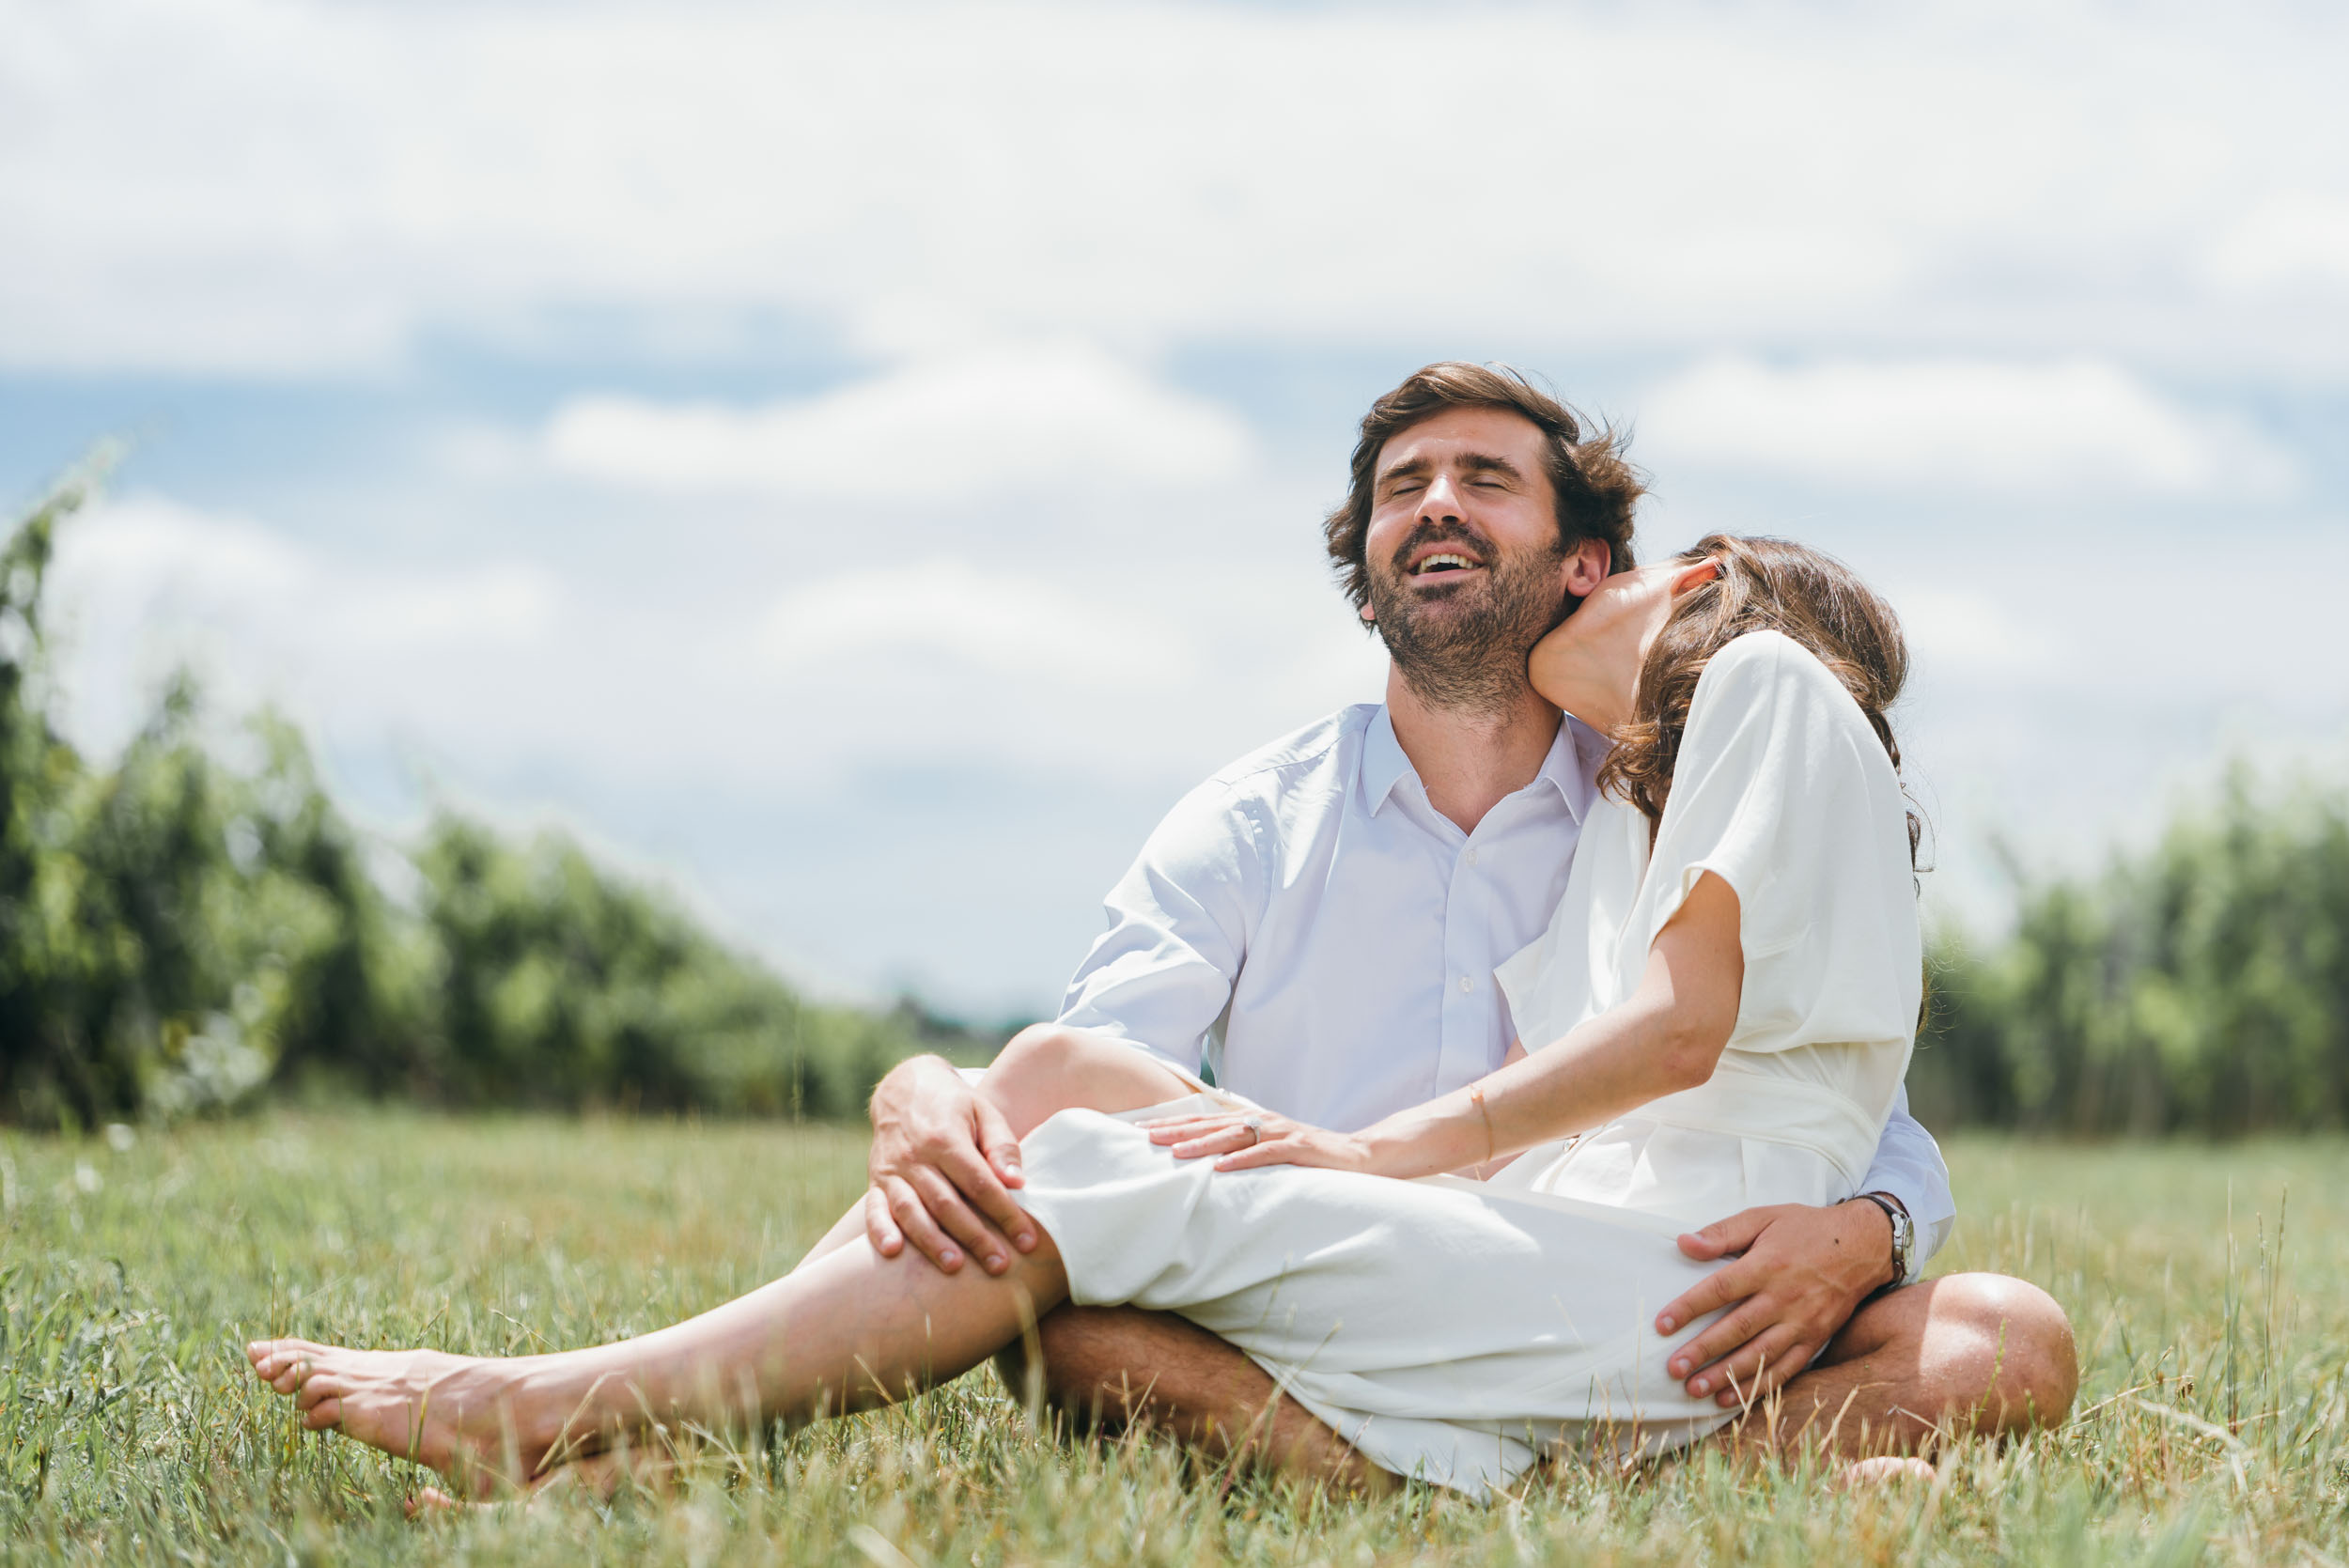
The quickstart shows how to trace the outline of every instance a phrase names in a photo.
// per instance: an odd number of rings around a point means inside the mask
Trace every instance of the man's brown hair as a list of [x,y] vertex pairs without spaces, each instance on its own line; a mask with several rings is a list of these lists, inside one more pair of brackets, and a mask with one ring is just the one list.
[[1562,552],[1593,538],[1610,545],[1612,572],[1633,566],[1633,507],[1645,489],[1643,477],[1623,456],[1626,440],[1602,425],[1585,438],[1583,418],[1512,366],[1443,362],[1424,366],[1376,401],[1363,418],[1352,458],[1349,495],[1324,521],[1328,553],[1350,599],[1359,608],[1368,603],[1370,587],[1365,551],[1378,456],[1391,438],[1451,408],[1490,408],[1518,414],[1535,425],[1545,436],[1546,470],[1553,489]]

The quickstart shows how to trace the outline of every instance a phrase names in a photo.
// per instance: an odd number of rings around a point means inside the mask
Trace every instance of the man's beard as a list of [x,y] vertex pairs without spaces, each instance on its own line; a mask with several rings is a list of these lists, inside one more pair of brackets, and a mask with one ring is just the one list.
[[[1403,564],[1423,543],[1467,536],[1463,529],[1415,530],[1385,569],[1371,572],[1370,595],[1376,626],[1406,684],[1428,706],[1479,714],[1501,714],[1516,703],[1528,687],[1527,661],[1533,644],[1563,619],[1568,604],[1558,579],[1564,551],[1555,545],[1532,558],[1511,558],[1476,540],[1477,551],[1486,557],[1484,583],[1464,582],[1443,600],[1417,603]],[[1472,595],[1476,602],[1453,604],[1464,595]]]

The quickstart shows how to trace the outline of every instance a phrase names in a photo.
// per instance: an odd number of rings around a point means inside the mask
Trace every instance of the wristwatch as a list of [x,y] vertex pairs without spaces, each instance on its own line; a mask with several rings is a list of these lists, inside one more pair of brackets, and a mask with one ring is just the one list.
[[1907,1283],[1912,1276],[1915,1259],[1915,1234],[1913,1221],[1900,1200],[1887,1193],[1872,1191],[1857,1195],[1859,1199],[1875,1203],[1886,1215],[1891,1226],[1891,1256],[1894,1271],[1890,1284],[1895,1286]]

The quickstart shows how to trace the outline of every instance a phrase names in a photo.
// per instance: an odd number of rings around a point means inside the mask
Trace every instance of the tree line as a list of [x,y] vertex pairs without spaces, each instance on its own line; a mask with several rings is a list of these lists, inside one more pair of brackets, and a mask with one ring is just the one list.
[[1937,944],[1931,1016],[1910,1071],[1911,1096],[1922,1119],[2076,1134],[2241,1133],[2338,1128],[2349,1123],[2349,797],[2310,784],[2266,788],[2238,768],[2213,799],[2182,810],[2152,848],[2116,858],[2102,874],[2026,884],[2012,934],[1979,948],[1954,937]]
[[[619,1108],[828,1117],[853,1116],[887,1067],[918,1048],[983,1060],[1004,1032],[972,1032],[906,1001],[885,1013],[816,1003],[658,894],[613,875],[559,834],[519,840],[444,810],[404,849],[362,833],[336,810],[295,729],[266,715],[247,726],[239,756],[205,740],[193,686],[177,680],[111,767],[87,758],[61,736],[43,631],[43,593],[55,536],[92,493],[95,468],[71,476],[15,521],[0,552],[0,1120],[65,1128],[231,1108],[271,1094],[396,1096],[447,1107]],[[1933,945],[1929,1009],[1909,1079],[1914,1108],[1929,1126],[1982,1125],[2061,1134],[2211,1134],[2340,1127],[2349,1121],[2349,797],[2311,787],[2268,790],[2238,772],[2215,800],[2182,814],[2157,844],[2094,875],[2023,884],[2013,929],[1987,943],[1947,933]]]
[[101,767],[61,736],[41,611],[54,537],[91,495],[96,467],[72,475],[14,521],[0,555],[0,1117],[27,1126],[86,1128],[138,1114],[170,1116],[234,1107],[269,1093],[391,1095],[451,1107],[606,1107],[817,1116],[853,1115],[887,1067],[920,1048],[987,1045],[906,1003],[889,1013],[815,1004],[758,962],[716,939],[671,901],[608,873],[560,834],[518,840],[444,810],[405,852],[355,830],[324,791],[300,734],[264,715],[236,745],[206,744],[192,684],[176,680],[117,762]]

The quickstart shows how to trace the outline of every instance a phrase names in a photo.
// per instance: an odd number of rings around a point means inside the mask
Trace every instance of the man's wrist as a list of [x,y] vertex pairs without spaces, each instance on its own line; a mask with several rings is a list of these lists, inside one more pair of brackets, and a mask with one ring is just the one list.
[[1883,1254],[1883,1276],[1876,1289],[1906,1284],[1913,1275],[1915,1253],[1915,1232],[1905,1203],[1896,1196],[1888,1192],[1870,1191],[1858,1194],[1847,1202],[1865,1204],[1877,1210],[1884,1218],[1889,1233]]
[[875,1086],[867,1110],[877,1125],[885,1104],[892,1104],[910,1092],[914,1082],[940,1070],[959,1078],[957,1069],[942,1057],[929,1052],[903,1060],[891,1068]]

